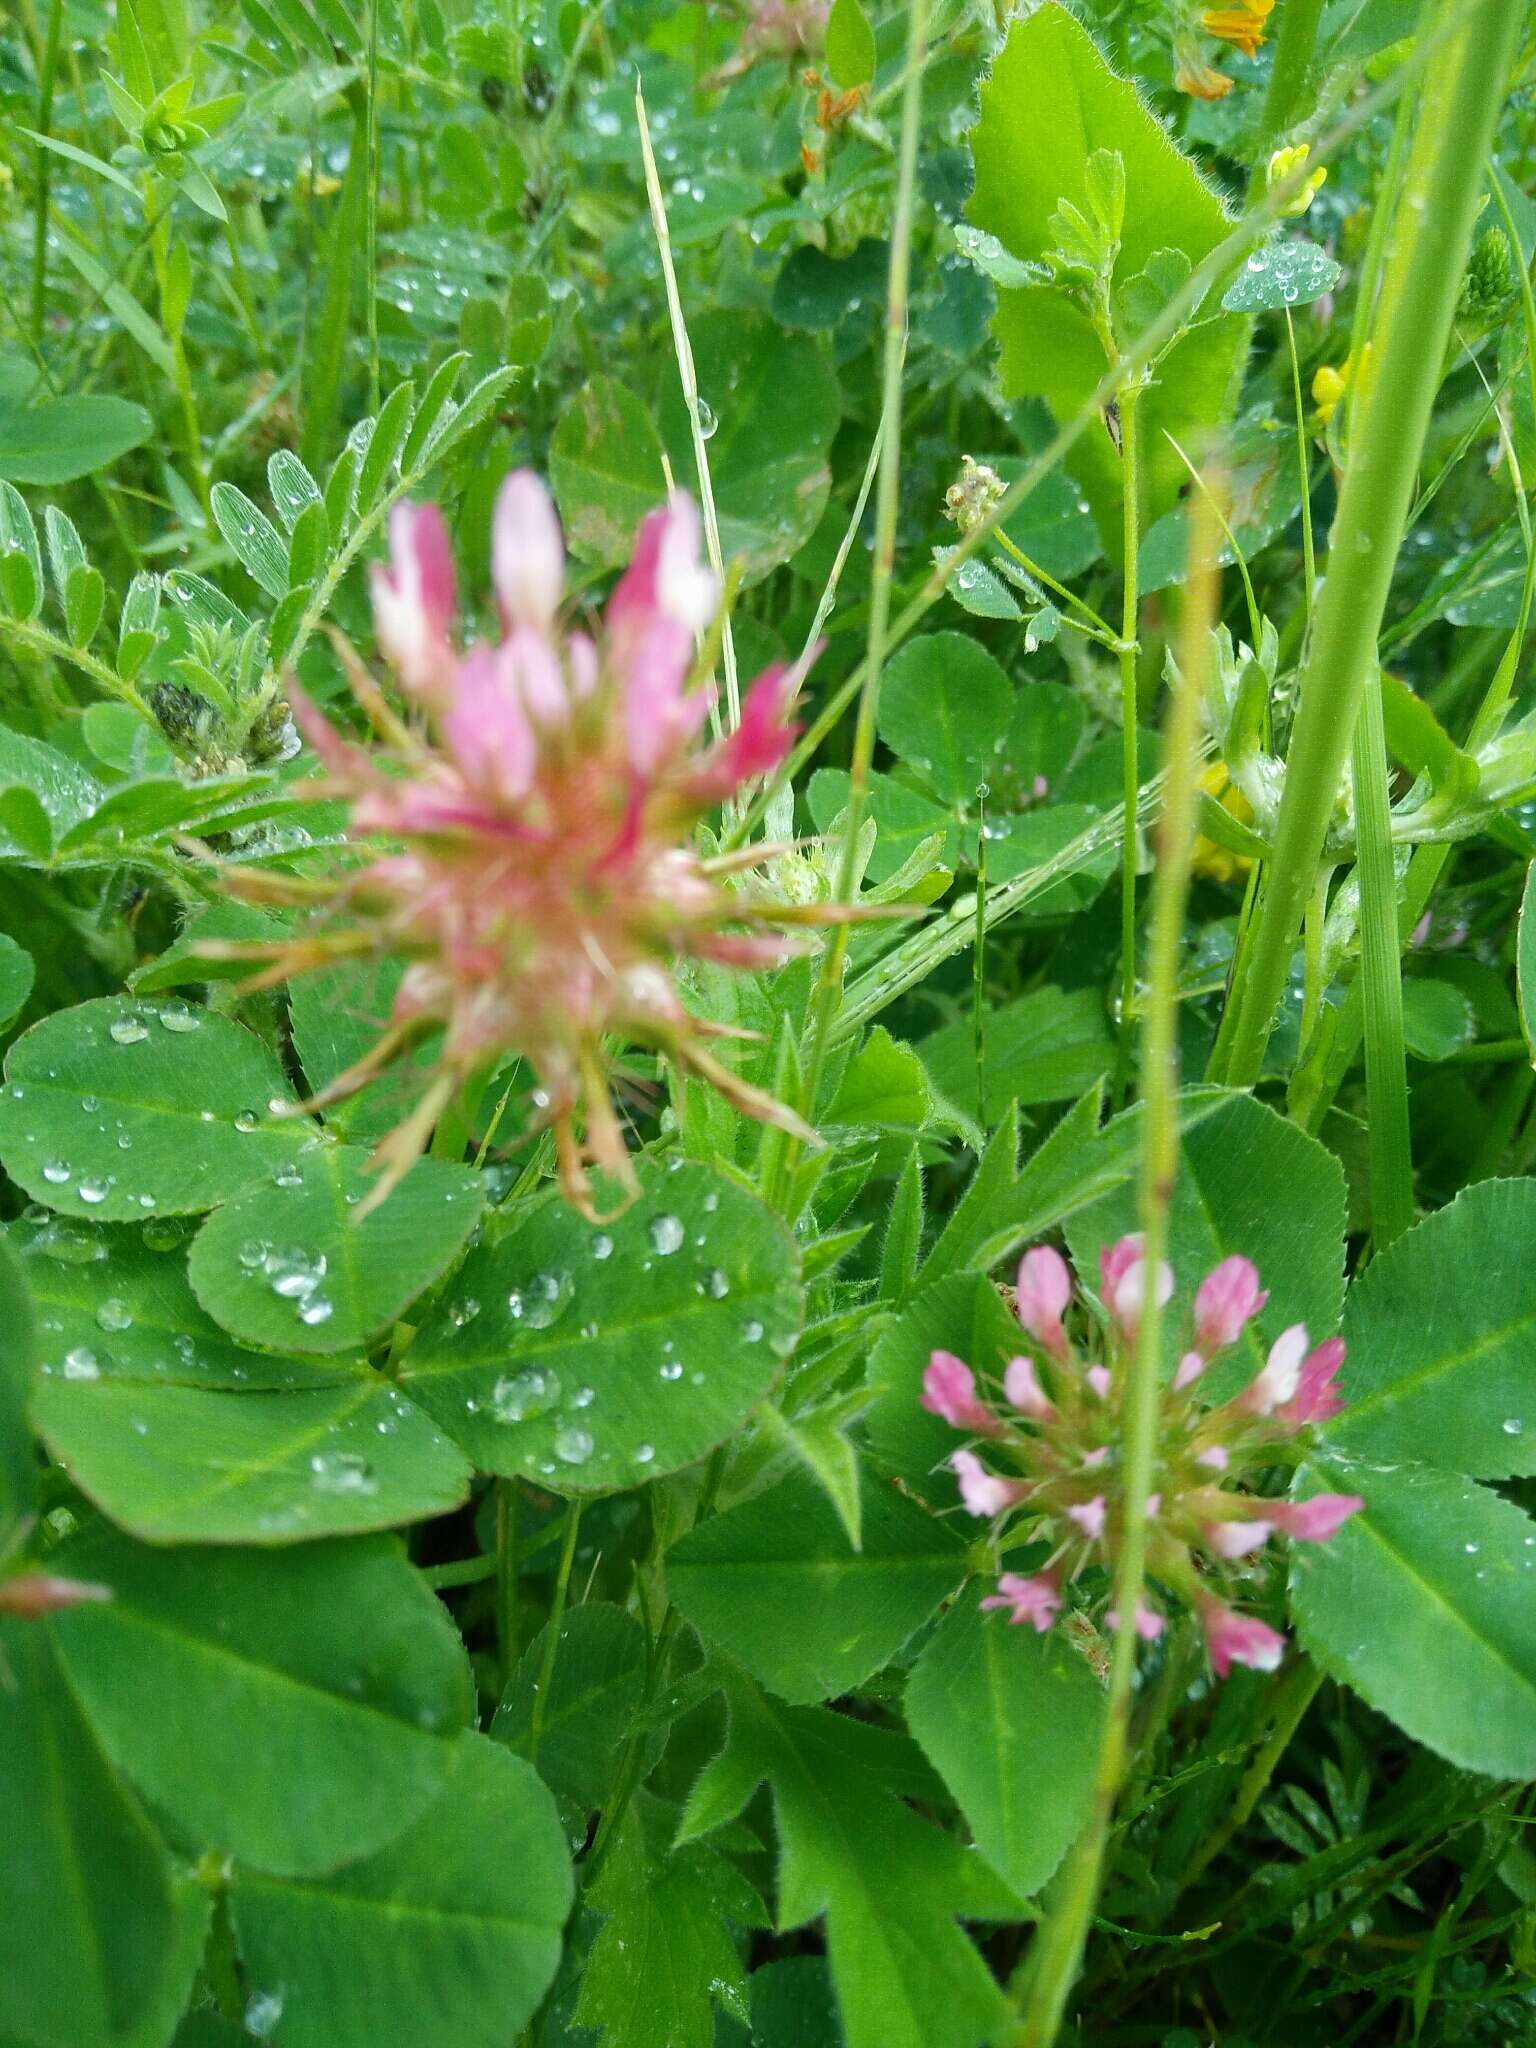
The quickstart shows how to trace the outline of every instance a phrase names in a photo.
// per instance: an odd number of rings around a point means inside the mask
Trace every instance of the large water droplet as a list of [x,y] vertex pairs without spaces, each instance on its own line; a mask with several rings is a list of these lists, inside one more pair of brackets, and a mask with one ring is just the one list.
[[52,1185],[63,1185],[71,1179],[71,1169],[67,1163],[61,1160],[54,1159],[45,1162],[42,1168],[42,1174],[45,1181]]
[[149,1035],[147,1026],[137,1017],[129,1016],[117,1019],[109,1027],[109,1038],[121,1047],[143,1042]]
[[492,1390],[491,1403],[492,1412],[498,1421],[513,1424],[532,1419],[547,1412],[560,1398],[561,1384],[557,1373],[543,1368],[529,1368],[520,1372],[498,1378]]
[[177,1034],[183,1034],[193,1032],[200,1028],[201,1019],[197,1012],[184,1002],[173,1002],[165,1005],[159,1013],[159,1020],[165,1029]]
[[94,1381],[100,1377],[100,1363],[95,1353],[87,1347],[81,1346],[72,1349],[66,1354],[63,1363],[63,1378],[72,1381]]
[[108,1297],[97,1307],[96,1318],[99,1327],[108,1332],[122,1332],[131,1327],[133,1319],[129,1306],[119,1297]]
[[680,1218],[670,1214],[660,1214],[653,1218],[648,1225],[647,1234],[653,1250],[659,1255],[666,1256],[675,1253],[685,1242],[685,1230]]
[[564,1425],[556,1433],[553,1443],[554,1454],[563,1462],[570,1465],[584,1464],[591,1456],[595,1443],[590,1432],[583,1428],[573,1425]]
[[84,1177],[80,1180],[78,1190],[81,1200],[90,1205],[95,1205],[105,1200],[108,1192],[108,1185],[93,1177]]
[[318,1492],[369,1498],[378,1492],[378,1484],[368,1460],[355,1453],[340,1451],[315,1453],[309,1460],[312,1483]]

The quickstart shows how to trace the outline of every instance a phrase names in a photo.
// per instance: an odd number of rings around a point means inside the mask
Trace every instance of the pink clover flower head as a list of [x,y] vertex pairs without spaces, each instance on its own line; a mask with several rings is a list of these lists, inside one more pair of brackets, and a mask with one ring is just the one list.
[[962,1450],[954,1453],[950,1462],[958,1480],[963,1505],[971,1515],[981,1518],[994,1518],[1004,1512],[1021,1498],[1025,1490],[1019,1483],[1001,1478],[987,1471],[973,1452]]
[[[1148,1264],[1142,1239],[1133,1235],[1103,1249],[1099,1261],[1102,1297],[1074,1299],[1070,1269],[1057,1253],[1038,1247],[1021,1264],[1016,1295],[1020,1320],[1042,1346],[1034,1357],[1000,1355],[979,1373],[947,1351],[931,1353],[921,1395],[924,1407],[986,1442],[986,1465],[969,1449],[950,1458],[963,1508],[1000,1525],[996,1542],[1039,1544],[1049,1563],[1031,1578],[1005,1573],[984,1604],[1047,1630],[1065,1605],[1090,1609],[1110,1597],[1131,1513],[1124,1453],[1128,1401],[1136,1381],[1137,1327],[1150,1283],[1166,1306],[1174,1297],[1172,1272]],[[1267,1299],[1254,1266],[1239,1255],[1209,1273],[1182,1320],[1170,1311],[1169,1350],[1177,1365],[1157,1390],[1152,1482],[1135,1510],[1145,1512],[1145,1584],[1134,1630],[1144,1642],[1158,1640],[1171,1604],[1199,1615],[1218,1676],[1239,1664],[1271,1670],[1284,1650],[1284,1637],[1245,1611],[1244,1594],[1261,1578],[1280,1541],[1328,1542],[1363,1504],[1357,1495],[1326,1494],[1292,1502],[1258,1493],[1300,1423],[1339,1405],[1332,1388],[1345,1352],[1338,1338],[1312,1349],[1300,1324],[1281,1333],[1251,1386],[1219,1404],[1204,1394],[1212,1358],[1242,1337]],[[1090,1352],[1068,1333],[1094,1321]]]
[[997,1593],[983,1598],[979,1604],[983,1611],[1008,1610],[1011,1624],[1018,1625],[1028,1622],[1039,1632],[1047,1632],[1053,1624],[1061,1606],[1061,1591],[1054,1577],[1048,1573],[1026,1576],[1005,1571],[997,1580]]
[[1061,1318],[1073,1295],[1072,1275],[1063,1257],[1050,1246],[1037,1246],[1026,1252],[1020,1262],[1016,1285],[1017,1316],[1022,1326],[1054,1357],[1064,1357],[1068,1342]]
[[1236,1342],[1249,1321],[1267,1304],[1268,1292],[1260,1287],[1257,1269],[1249,1260],[1238,1254],[1221,1261],[1202,1281],[1196,1294],[1194,1308],[1196,1348],[1207,1356]]
[[[320,915],[283,943],[208,950],[265,959],[264,982],[344,958],[403,956],[407,965],[384,1038],[324,1092],[333,1101],[438,1035],[442,1050],[403,1121],[378,1148],[381,1173],[368,1205],[384,1197],[422,1150],[438,1117],[467,1081],[507,1054],[520,1055],[537,1078],[536,1108],[553,1133],[567,1196],[592,1214],[591,1165],[631,1192],[634,1175],[611,1093],[612,1042],[640,1043],[719,1090],[742,1111],[811,1138],[796,1116],[714,1057],[709,1042],[719,1031],[691,1015],[674,976],[679,960],[750,972],[778,964],[793,950],[795,928],[842,913],[767,899],[749,873],[762,855],[707,859],[694,831],[713,806],[780,762],[794,735],[788,717],[800,673],[774,669],[748,688],[741,726],[713,745],[699,736],[713,696],[695,647],[719,597],[715,578],[700,557],[698,512],[684,495],[647,517],[595,638],[561,624],[564,548],[554,504],[541,481],[525,469],[504,480],[492,520],[492,577],[501,636],[463,648],[454,641],[455,577],[445,526],[435,507],[399,504],[390,517],[390,557],[371,571],[378,644],[419,716],[407,722],[349,649],[344,656],[354,696],[375,732],[368,745],[346,736],[293,688],[294,714],[325,772],[301,790],[349,803],[352,834],[389,840],[341,878]],[[283,900],[284,881],[265,872],[232,883],[264,901]]]
[[1287,1642],[1283,1635],[1255,1617],[1241,1614],[1214,1597],[1206,1596],[1200,1601],[1199,1612],[1213,1669],[1218,1677],[1225,1678],[1235,1663],[1263,1672],[1271,1672],[1278,1668]]
[[935,1349],[924,1373],[922,1407],[956,1428],[988,1436],[997,1434],[999,1427],[991,1413],[977,1398],[974,1375],[966,1364],[954,1354]]
[[1055,1408],[1043,1390],[1033,1359],[1016,1355],[1007,1365],[1004,1377],[1004,1391],[1009,1404],[1018,1412],[1036,1421],[1048,1422],[1055,1416]]

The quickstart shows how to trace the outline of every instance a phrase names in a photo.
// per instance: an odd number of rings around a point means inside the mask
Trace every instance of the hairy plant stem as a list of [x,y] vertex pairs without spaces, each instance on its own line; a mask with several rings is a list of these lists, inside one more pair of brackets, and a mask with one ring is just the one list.
[[1311,648],[1302,676],[1275,842],[1248,974],[1233,994],[1239,1008],[1224,1080],[1243,1088],[1256,1082],[1322,851],[1380,628],[1460,286],[1489,138],[1502,101],[1520,13],[1499,0],[1431,0],[1430,26],[1447,17],[1454,25],[1443,61],[1428,74],[1385,272],[1373,364],[1352,410],[1348,453]]
[[[853,903],[858,882],[858,848],[875,742],[880,682],[887,653],[900,477],[902,390],[906,354],[911,240],[915,201],[922,76],[928,13],[927,0],[909,0],[899,155],[889,261],[872,582],[866,646],[850,764],[835,900],[843,906]],[[799,1107],[806,1120],[813,1118],[832,1026],[841,996],[849,927],[840,922],[825,948],[815,991]],[[799,1147],[793,1138],[786,1150],[783,1180],[787,1180]]]
[[1119,402],[1122,469],[1124,566],[1119,664],[1121,689],[1123,814],[1129,825],[1122,840],[1120,928],[1121,936],[1121,976],[1119,1032],[1123,1086],[1129,1091],[1136,996],[1136,890],[1138,839],[1133,823],[1139,786],[1137,661],[1139,512],[1138,385],[1127,384]]
[[[1177,677],[1171,692],[1165,739],[1165,787],[1152,889],[1148,979],[1142,1042],[1142,1126],[1138,1210],[1148,1271],[1155,1273],[1166,1252],[1178,1153],[1178,970],[1195,835],[1200,726],[1217,592],[1218,523],[1203,499],[1192,507],[1190,569],[1181,624]],[[1091,1816],[1064,1869],[1062,1884],[1026,1964],[1025,2000],[1014,2048],[1052,2048],[1075,1980],[1099,1894],[1112,1823],[1130,1759],[1130,1720],[1139,1638],[1135,1629],[1145,1583],[1147,1508],[1152,1493],[1161,1380],[1162,1314],[1155,1285],[1148,1285],[1124,1402],[1122,1507],[1114,1594],[1117,1624]]]

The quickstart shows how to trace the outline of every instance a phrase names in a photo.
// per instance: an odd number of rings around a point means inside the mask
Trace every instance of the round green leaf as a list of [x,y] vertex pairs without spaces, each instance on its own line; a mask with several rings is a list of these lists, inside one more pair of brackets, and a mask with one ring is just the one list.
[[[0,2030],[55,2048],[105,2048],[144,2015],[159,1986],[173,1929],[169,1858],[135,1797],[119,1782],[59,1668],[46,1631],[32,1622],[0,1620],[0,1653],[7,1682],[0,1686],[0,1904]],[[76,1576],[91,1576],[55,1561],[49,1568]]]
[[389,1540],[370,1537],[283,1550],[147,1548],[100,1524],[57,1549],[53,1569],[111,1587],[111,1603],[62,1611],[52,1623],[71,1682],[113,1761],[195,1846],[228,1853],[256,1869],[306,1875],[372,1853],[408,1826],[442,1788],[454,1754],[452,1738],[473,1713],[463,1649],[446,1612]]
[[1350,1291],[1342,1327],[1348,1350],[1341,1383],[1347,1406],[1327,1427],[1328,1439],[1348,1454],[1386,1461],[1411,1459],[1459,1473],[1492,1479],[1536,1473],[1536,1388],[1531,1367],[1536,1341],[1536,1273],[1529,1251],[1536,1238],[1536,1180],[1482,1182],[1424,1221],[1377,1257]]
[[862,1491],[862,1549],[853,1552],[836,1509],[811,1476],[796,1471],[774,1488],[695,1527],[668,1555],[668,1586],[679,1608],[705,1637],[720,1644],[768,1687],[800,1705],[848,1693],[887,1664],[957,1585],[965,1570],[965,1545],[955,1523],[943,1521],[887,1484],[866,1479]]
[[333,1874],[295,1883],[240,1870],[231,1889],[236,1937],[274,2048],[376,2048],[408,2031],[411,2048],[507,2048],[536,2007],[557,1967],[572,1888],[569,1859],[550,1795],[527,1763],[478,1735],[465,1732],[452,1752],[452,1771],[437,1801],[390,1846]]
[[641,520],[665,501],[666,487],[660,439],[648,411],[624,385],[601,375],[582,389],[562,410],[551,442],[549,468],[566,534],[573,551],[608,569],[628,561]]
[[[548,1691],[541,1694],[548,1627],[527,1647],[507,1686],[489,1731],[496,1740],[536,1761],[543,1781],[556,1793],[584,1811],[602,1805],[616,1781],[631,1723],[643,1695],[648,1644],[638,1619],[618,1607],[598,1600],[570,1609],[560,1623],[556,1660]],[[534,1717],[543,1697],[537,1744],[534,1740]]]
[[1536,1640],[1530,1621],[1536,1593],[1536,1524],[1516,1507],[1469,1480],[1423,1467],[1359,1465],[1329,1458],[1298,1477],[1299,1492],[1346,1491],[1363,1495],[1367,1504],[1327,1544],[1292,1547],[1291,1603],[1301,1640],[1311,1656],[1332,1676],[1348,1684],[1413,1737],[1462,1767],[1497,1777],[1536,1779]]
[[[717,308],[689,324],[700,397],[709,434],[707,452],[725,560],[742,562],[746,582],[756,581],[794,554],[815,530],[825,508],[830,485],[828,454],[841,417],[841,394],[829,355],[810,335],[785,332],[764,316]],[[661,399],[660,426],[676,476],[692,485],[695,471],[691,424],[678,383],[671,378]]]
[[909,1728],[954,1795],[984,1856],[1022,1899],[1046,1882],[1089,1817],[1105,1702],[1105,1692],[1077,1651],[1056,1630],[1042,1636],[999,1613],[982,1613],[974,1583],[952,1607],[923,1650],[908,1680],[904,1704]]
[[191,1283],[203,1307],[233,1335],[268,1348],[323,1353],[352,1349],[393,1322],[407,1305],[444,1271],[475,1225],[483,1198],[479,1175],[431,1158],[418,1159],[387,1199],[359,1220],[358,1208],[377,1182],[365,1150],[325,1144],[303,1154],[278,1186],[264,1186],[229,1202],[202,1226],[188,1260]]
[[87,1495],[122,1527],[153,1542],[282,1543],[388,1528],[449,1512],[467,1498],[471,1474],[468,1462],[417,1407],[370,1373],[350,1383],[281,1393],[233,1393],[113,1378],[87,1383],[48,1379],[34,1401],[34,1420],[54,1456]]
[[476,1248],[401,1360],[399,1383],[486,1471],[530,1476],[564,1493],[619,1490],[693,1463],[731,1434],[773,1383],[798,1331],[802,1307],[797,1255],[785,1227],[753,1195],[697,1165],[643,1173],[641,1195],[617,1218],[596,1226],[554,1197],[520,1209],[505,1236]]
[[1011,690],[1001,666],[973,639],[955,631],[920,636],[906,643],[889,662],[880,694],[879,734],[906,764],[916,770],[946,803],[970,805],[979,786],[998,770],[997,756],[1014,710]]
[[362,1357],[315,1359],[255,1352],[231,1339],[202,1309],[188,1283],[186,1253],[189,1227],[160,1217],[143,1226],[94,1226],[52,1217],[40,1224],[13,1224],[9,1238],[23,1260],[27,1283],[40,1312],[39,1359],[44,1377],[79,1385],[100,1380],[249,1392],[282,1390],[355,1381]]
[[1306,305],[1332,290],[1342,275],[1342,267],[1319,246],[1303,238],[1277,239],[1250,254],[1238,276],[1220,301],[1225,311],[1249,313]]
[[56,1211],[97,1221],[142,1220],[146,1214],[196,1214],[243,1190],[289,1173],[315,1128],[297,1119],[276,1120],[268,1112],[272,1101],[292,1101],[292,1091],[275,1057],[261,1041],[237,1023],[173,998],[163,1002],[104,997],[53,1014],[26,1032],[11,1048],[0,1098],[0,1162],[28,1194]]

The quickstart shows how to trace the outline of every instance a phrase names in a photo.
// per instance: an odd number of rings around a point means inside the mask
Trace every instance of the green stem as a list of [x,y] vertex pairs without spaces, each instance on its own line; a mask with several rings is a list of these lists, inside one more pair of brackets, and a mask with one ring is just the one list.
[[1273,66],[1256,139],[1253,179],[1260,190],[1266,177],[1269,155],[1301,113],[1323,8],[1323,0],[1282,0]]
[[[900,480],[902,391],[906,352],[911,244],[921,106],[921,86],[928,11],[927,0],[910,0],[902,102],[902,122],[889,263],[876,493],[875,540],[867,638],[849,772],[849,780],[835,901],[851,905],[856,891],[859,840],[875,743],[880,681],[887,652]],[[841,994],[849,927],[838,924],[824,951],[814,998],[809,1050],[801,1093],[802,1115],[813,1117],[833,1021]],[[793,1139],[786,1164],[794,1163]]]
[[1123,1071],[1129,1083],[1129,1050],[1134,1029],[1136,994],[1136,890],[1138,839],[1133,824],[1139,787],[1137,662],[1139,511],[1138,386],[1127,385],[1120,400],[1124,553],[1120,664],[1122,736],[1123,815],[1129,823],[1122,842],[1121,883],[1121,997],[1119,1029]]
[[1360,974],[1363,990],[1373,1246],[1379,1252],[1410,1227],[1415,1216],[1398,930],[1398,892],[1393,850],[1380,675],[1367,678],[1354,740],[1353,765],[1360,909]]
[[1238,1087],[1256,1082],[1289,967],[1291,952],[1314,881],[1380,627],[1460,287],[1489,139],[1501,105],[1519,22],[1519,9],[1485,0],[1466,10],[1455,0],[1430,0],[1436,18],[1449,10],[1454,25],[1441,61],[1428,75],[1385,275],[1373,370],[1357,400],[1314,637],[1302,678],[1270,873],[1233,1039],[1229,1078]]
[[1112,648],[1119,649],[1120,641],[1113,628],[1084,600],[1054,578],[1029,556],[1004,531],[998,530],[992,534],[993,541],[1020,566],[1031,579],[1063,600],[1082,614],[1095,635]]
[[[39,143],[37,150],[31,313],[32,342],[40,349],[46,324],[47,252],[52,153]],[[55,82],[62,42],[63,0],[51,0],[45,46],[39,80],[37,131],[43,136],[50,134]]]
[[[1141,1161],[1138,1206],[1147,1271],[1154,1274],[1165,1257],[1178,1154],[1178,969],[1195,834],[1200,725],[1216,593],[1215,526],[1204,504],[1197,505],[1191,533],[1192,560],[1165,743],[1165,792],[1152,885],[1148,991],[1143,1028]],[[1030,1985],[1015,2048],[1052,2048],[1077,1974],[1101,1886],[1108,1840],[1129,1757],[1130,1713],[1139,1639],[1136,1624],[1145,1584],[1147,1509],[1153,1487],[1161,1381],[1162,1312],[1155,1285],[1148,1285],[1123,1409],[1123,1482],[1114,1594],[1118,1618],[1091,1816],[1064,1869],[1061,1887],[1028,1961]]]
[[570,1580],[582,1510],[580,1497],[568,1501],[563,1526],[563,1539],[556,1580],[529,1729],[529,1761],[536,1766],[558,1650],[561,1624],[567,1603]]

